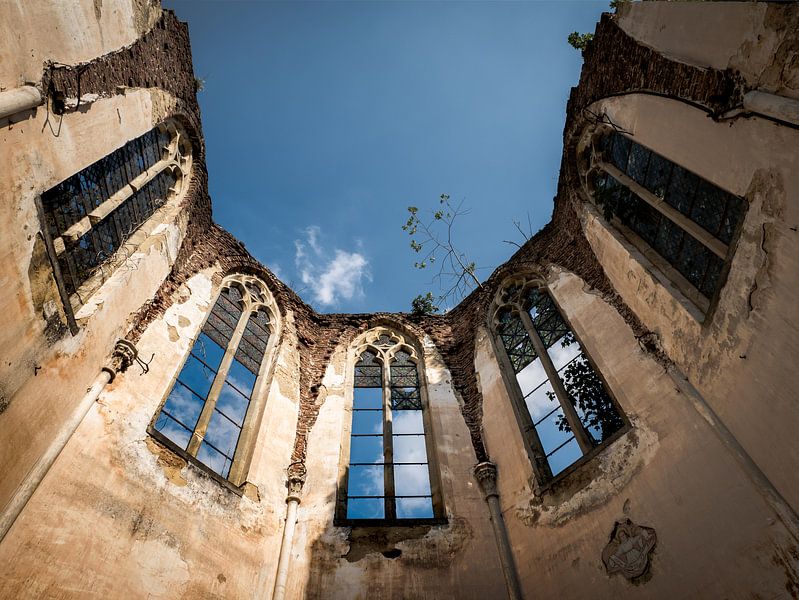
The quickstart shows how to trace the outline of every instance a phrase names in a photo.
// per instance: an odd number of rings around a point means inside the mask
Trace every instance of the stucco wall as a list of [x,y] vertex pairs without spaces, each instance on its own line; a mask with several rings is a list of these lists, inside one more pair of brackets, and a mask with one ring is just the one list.
[[[794,543],[722,443],[677,388],[664,367],[642,350],[631,330],[611,306],[573,274],[555,271],[550,274],[550,291],[597,366],[632,425],[629,431],[548,491],[537,496],[532,471],[488,332],[484,330],[478,337],[475,363],[484,396],[484,431],[488,449],[499,470],[500,499],[526,597],[554,598],[665,597],[693,597],[701,589],[703,597],[750,598],[753,591],[779,598],[786,588],[785,566],[777,560],[795,549]],[[651,570],[641,588],[619,576],[607,576],[600,554],[609,540],[615,522],[626,519],[655,529],[659,540],[652,556]]]
[[[704,322],[690,308],[690,303],[658,270],[585,202],[582,207],[584,232],[618,292],[646,326],[657,334],[667,355],[678,364],[785,497],[799,508],[799,447],[792,442],[799,423],[795,400],[799,377],[794,367],[799,344],[799,306],[795,298],[799,260],[799,203],[799,153],[773,151],[777,148],[799,148],[799,131],[759,118],[740,119],[727,123],[714,123],[701,111],[680,102],[650,96],[632,95],[599,102],[593,108],[606,111],[616,124],[631,132],[637,141],[730,192],[745,197],[748,207],[743,229],[735,248],[731,269],[714,310]],[[782,446],[781,452],[773,452],[775,442]]]
[[179,197],[157,212],[136,234],[140,242],[135,251],[110,277],[77,313],[79,332],[74,337],[67,329],[63,306],[57,291],[41,234],[35,201],[39,194],[147,131],[167,115],[175,101],[159,90],[130,90],[125,94],[99,100],[58,118],[41,108],[25,120],[3,128],[0,134],[0,169],[7,174],[0,183],[0,236],[4,240],[0,252],[0,305],[4,306],[0,331],[0,404],[5,433],[0,441],[0,505],[5,504],[21,479],[52,438],[98,373],[117,339],[125,334],[127,320],[154,294],[170,270],[185,235],[187,217],[179,211]]
[[617,22],[622,29],[637,40],[672,58],[698,66],[720,69],[735,69],[743,75],[749,86],[789,97],[799,98],[799,8],[791,3],[759,2],[726,2],[723,7],[705,2],[643,2],[639,3],[620,3]]
[[[332,355],[323,380],[324,390],[323,404],[309,439],[307,462],[308,476],[299,515],[289,593],[290,598],[430,598],[498,598],[506,594],[486,505],[471,471],[477,461],[448,371],[432,341],[426,337],[423,341],[423,356],[432,428],[428,433],[433,437],[447,525],[408,527],[337,527],[333,525],[341,455],[340,447],[346,421],[352,419],[350,394],[347,389],[347,348],[339,346]],[[399,556],[387,557],[382,552],[400,551]]]
[[293,446],[298,404],[296,337],[290,316],[284,325],[283,343],[277,349],[274,371],[268,383],[265,414],[259,431],[245,495],[237,495],[198,469],[156,443],[145,431],[169,389],[218,292],[211,280],[212,271],[193,276],[164,317],[151,325],[137,344],[141,355],[152,362],[146,375],[135,365],[108,386],[0,547],[0,560],[7,565],[0,587],[0,597],[37,598],[50,594],[66,598],[251,598],[259,589],[272,589],[285,513],[285,471]]
[[23,0],[9,0],[3,3],[3,16],[0,27],[0,90],[14,88],[26,82],[37,82],[41,80],[44,62],[48,60],[69,64],[83,62],[130,44],[150,27],[160,14],[160,2],[149,0],[79,0],[66,3],[61,0],[38,0],[34,2]]

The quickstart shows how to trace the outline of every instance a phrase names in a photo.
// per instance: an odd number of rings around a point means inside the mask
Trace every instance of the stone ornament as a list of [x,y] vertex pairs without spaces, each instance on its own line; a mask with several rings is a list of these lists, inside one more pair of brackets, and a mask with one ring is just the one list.
[[647,569],[649,562],[649,557],[657,541],[655,529],[637,525],[629,519],[616,522],[609,542],[602,552],[602,559],[609,576],[620,572],[626,579],[632,579],[641,576]]

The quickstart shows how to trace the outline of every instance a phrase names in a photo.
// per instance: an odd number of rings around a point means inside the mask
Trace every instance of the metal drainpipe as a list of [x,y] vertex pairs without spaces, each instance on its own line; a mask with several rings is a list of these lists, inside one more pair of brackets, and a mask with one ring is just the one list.
[[38,460],[22,482],[0,516],[0,541],[1,543],[50,469],[106,385],[114,379],[117,372],[123,371],[135,360],[137,353],[135,346],[127,340],[118,340],[109,362],[105,365],[73,413],[65,423],[43,455]]
[[474,474],[479,484],[489,508],[500,560],[510,600],[522,600],[521,586],[518,577],[508,536],[499,502],[499,495],[496,483],[497,479],[497,468],[494,463],[486,461],[475,465]]
[[744,111],[764,115],[772,118],[778,121],[791,124],[795,126],[799,126],[799,100],[756,90],[752,90],[745,94],[743,100],[743,105]]
[[297,512],[300,501],[300,494],[305,481],[306,471],[305,466],[301,463],[294,463],[288,467],[288,494],[286,499],[287,507],[286,519],[282,539],[275,583],[272,600],[283,600],[285,597],[287,581],[291,559],[291,552],[297,517]]
[[43,98],[40,90],[36,87],[32,85],[27,85],[1,92],[0,93],[0,120],[16,114],[36,107],[43,103]]

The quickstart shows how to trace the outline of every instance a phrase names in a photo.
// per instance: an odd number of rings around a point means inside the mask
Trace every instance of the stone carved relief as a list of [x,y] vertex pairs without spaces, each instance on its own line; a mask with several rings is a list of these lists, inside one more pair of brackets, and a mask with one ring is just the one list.
[[649,563],[649,557],[657,541],[655,529],[637,525],[630,520],[616,522],[609,542],[602,551],[602,559],[609,575],[620,573],[629,580],[640,576],[645,573]]

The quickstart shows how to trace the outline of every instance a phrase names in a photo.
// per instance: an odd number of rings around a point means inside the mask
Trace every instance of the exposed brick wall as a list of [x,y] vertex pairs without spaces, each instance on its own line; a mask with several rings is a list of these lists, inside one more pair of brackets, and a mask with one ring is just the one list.
[[640,44],[620,28],[610,14],[604,13],[597,26],[594,39],[583,52],[584,64],[578,86],[573,88],[567,107],[567,117],[571,117],[593,102],[602,98],[625,93],[642,91],[685,100],[705,107],[717,115],[742,103],[744,80],[740,75],[732,71],[698,67],[669,59],[647,46]]
[[[428,334],[439,349],[452,375],[453,384],[462,401],[462,409],[478,461],[489,459],[482,438],[482,400],[474,368],[476,324],[487,321],[487,312],[497,288],[505,277],[520,269],[546,269],[553,264],[574,273],[614,305],[640,338],[648,333],[615,292],[582,233],[575,208],[579,198],[574,191],[578,183],[574,149],[577,136],[587,122],[582,109],[602,97],[638,91],[677,97],[705,107],[715,115],[739,102],[743,84],[735,73],[694,67],[669,60],[627,36],[608,15],[603,15],[594,40],[584,53],[585,62],[579,85],[573,89],[568,103],[560,177],[552,221],[501,266],[476,290],[446,315],[414,316],[407,314],[318,314],[249,254],[244,246],[212,221],[204,160],[195,160],[195,170],[184,202],[189,213],[188,233],[171,272],[155,296],[133,319],[127,338],[135,342],[150,323],[164,314],[182,284],[201,269],[214,268],[220,277],[233,272],[248,272],[263,279],[274,295],[282,313],[293,311],[298,332],[300,361],[300,412],[292,461],[305,461],[308,435],[318,416],[317,394],[329,359],[337,346],[349,344],[358,334],[389,319],[419,335]],[[79,69],[54,66],[49,75],[53,88],[77,96],[78,74],[82,93],[116,94],[117,86],[160,87],[179,98],[183,114],[196,121],[197,149],[200,159],[204,158],[187,29],[167,11],[154,29],[131,46],[91,62]]]
[[190,44],[187,25],[179,21],[171,11],[163,11],[161,17],[153,28],[131,45],[88,62],[76,65],[51,64],[46,68],[43,84],[45,90],[63,92],[67,98],[90,93],[106,96],[117,94],[119,85],[134,88],[160,88],[188,104],[189,111],[199,116],[199,109],[196,99],[196,86],[192,63]]

